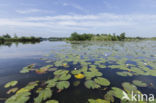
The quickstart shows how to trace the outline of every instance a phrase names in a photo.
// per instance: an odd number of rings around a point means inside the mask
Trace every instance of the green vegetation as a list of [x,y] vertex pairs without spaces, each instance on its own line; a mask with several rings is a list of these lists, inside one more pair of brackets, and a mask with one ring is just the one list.
[[13,36],[15,37],[12,37],[8,34],[0,36],[0,44],[4,44],[12,42],[23,42],[21,43],[28,42],[40,42],[41,40],[41,38],[39,37],[33,37],[35,36],[28,37],[24,37],[26,36],[19,37],[15,35]]
[[74,32],[74,34],[73,32],[69,38],[67,38],[67,40],[74,41],[85,41],[86,40],[91,41],[89,40],[94,41],[123,41],[138,40],[156,40],[156,37],[149,38],[137,37],[126,37],[126,33],[121,33],[120,35],[112,34],[97,34],[87,33],[89,34],[86,33],[80,34],[76,32]]

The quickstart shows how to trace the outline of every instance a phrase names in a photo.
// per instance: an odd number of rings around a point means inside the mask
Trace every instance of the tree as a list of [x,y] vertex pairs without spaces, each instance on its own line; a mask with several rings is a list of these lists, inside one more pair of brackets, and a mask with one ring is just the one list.
[[2,36],[5,38],[10,38],[12,37],[8,34]]
[[123,40],[125,39],[125,33],[121,33],[120,35],[120,39]]

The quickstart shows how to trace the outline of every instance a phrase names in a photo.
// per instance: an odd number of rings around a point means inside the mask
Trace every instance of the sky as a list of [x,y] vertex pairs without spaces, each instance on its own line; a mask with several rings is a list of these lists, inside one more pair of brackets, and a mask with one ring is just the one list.
[[8,33],[12,35],[17,34],[15,35],[22,36],[30,36],[55,37],[69,37],[72,32],[85,33],[114,33],[119,34],[125,31],[127,36],[132,36],[137,37],[135,36],[146,37],[156,37],[156,0],[0,0],[0,35]]

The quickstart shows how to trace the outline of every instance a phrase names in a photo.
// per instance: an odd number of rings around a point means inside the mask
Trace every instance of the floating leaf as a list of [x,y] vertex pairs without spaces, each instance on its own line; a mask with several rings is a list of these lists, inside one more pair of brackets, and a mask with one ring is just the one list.
[[64,70],[58,70],[54,72],[54,75],[59,75],[66,74],[70,71]]
[[13,88],[9,90],[8,89],[7,94],[14,93],[19,89],[17,88]]
[[70,85],[71,84],[67,81],[61,81],[57,83],[56,86],[59,90],[62,90],[68,88]]
[[133,76],[133,74],[129,72],[117,72],[117,75],[124,76]]
[[109,80],[105,79],[107,78],[98,77],[94,79],[95,82],[100,85],[105,86],[109,86],[110,84]]
[[34,100],[34,103],[41,103],[42,101],[47,99],[51,97],[52,95],[52,90],[50,88],[46,88],[42,90],[39,92],[38,98],[37,96]]
[[36,64],[32,64],[30,65],[29,65],[23,68],[20,72],[21,73],[27,73],[32,70],[33,70],[33,69],[35,65]]
[[72,70],[72,72],[71,73],[75,75],[78,74],[82,73],[81,72],[80,70]]
[[71,76],[70,74],[63,74],[58,77],[56,78],[59,80],[68,80],[72,77]]
[[100,87],[100,85],[96,84],[97,83],[92,80],[88,80],[86,81],[85,82],[85,86],[89,89],[101,88]]
[[131,81],[133,82],[133,84],[139,87],[147,87],[147,84],[142,82],[143,81],[136,80]]
[[7,85],[6,83],[4,87],[7,88],[15,86],[18,82],[19,81],[10,81],[12,82],[8,82]]
[[49,100],[45,103],[60,103],[56,100]]
[[125,82],[123,83],[122,84],[122,85],[125,91],[129,93],[132,91],[135,91],[133,92],[137,91],[137,87],[135,85],[128,83],[130,82]]
[[29,99],[31,97],[28,97],[32,94],[29,92],[25,92],[23,93],[19,93],[12,96],[5,101],[5,103],[26,103]]
[[55,87],[56,83],[56,80],[54,79],[53,79],[46,81],[46,84],[48,84],[47,87],[50,88]]

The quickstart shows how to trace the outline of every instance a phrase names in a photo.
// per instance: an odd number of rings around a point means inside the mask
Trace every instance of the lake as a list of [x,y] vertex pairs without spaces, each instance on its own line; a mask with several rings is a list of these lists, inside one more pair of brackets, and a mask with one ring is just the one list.
[[[6,103],[19,103],[16,101],[22,101],[22,103],[47,103],[57,103],[58,100],[61,103],[102,103],[106,100],[106,103],[112,102],[119,103],[126,103],[125,100],[122,100],[123,92],[129,96],[133,90],[136,93],[149,95],[150,94],[155,95],[156,99],[156,41],[142,41],[124,42],[120,41],[108,42],[88,42],[90,41],[75,42],[55,41],[51,42],[47,41],[44,41],[39,43],[33,44],[13,44],[9,46],[0,45],[0,102],[3,103],[6,99]],[[11,81],[17,81],[15,82],[7,86],[5,84]],[[18,97],[21,92],[23,98]],[[142,99],[146,102],[146,96]],[[12,96],[16,97],[16,99],[10,98]],[[47,102],[49,100],[56,100],[55,101]],[[131,97],[130,98],[129,103],[131,103]],[[7,91],[12,90],[9,92]]]

